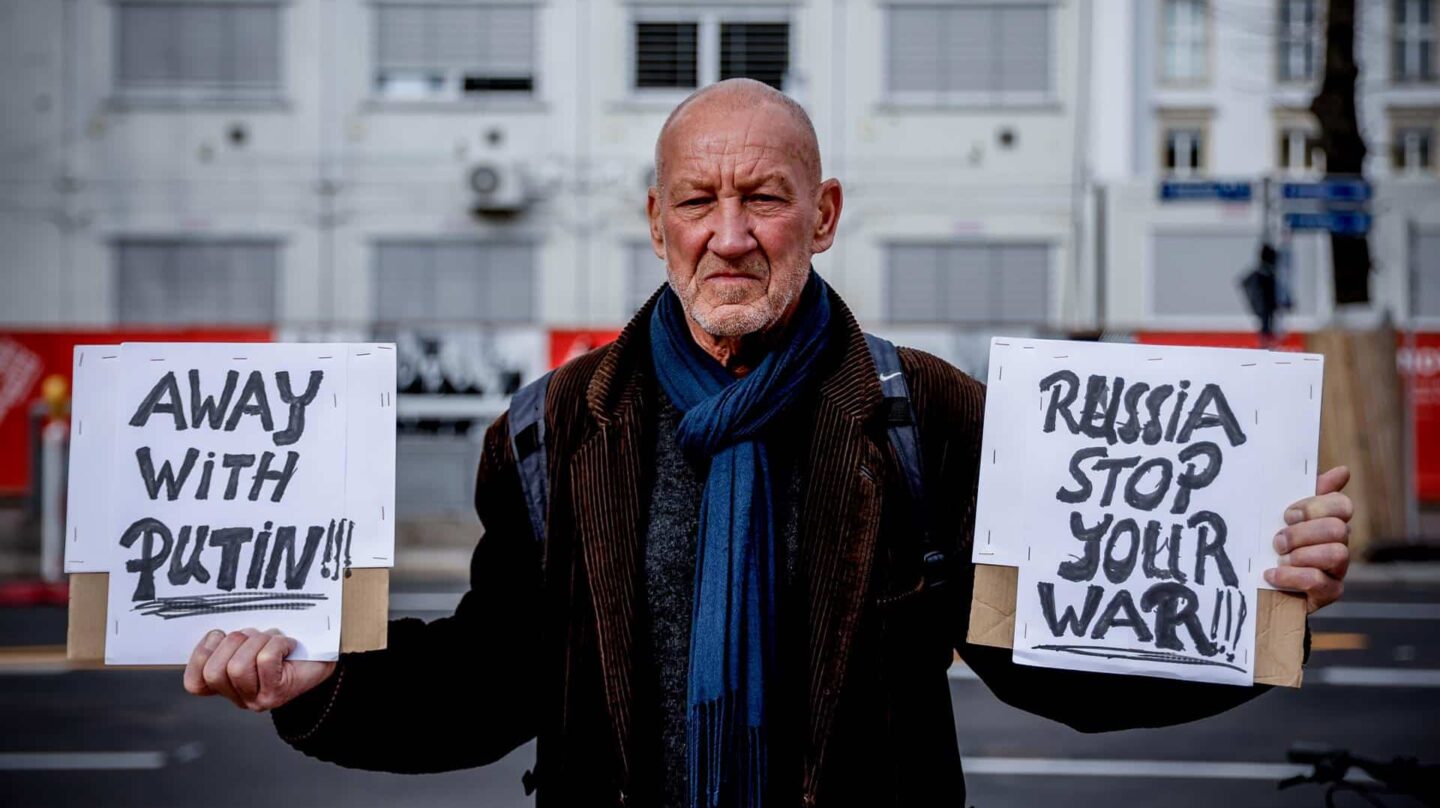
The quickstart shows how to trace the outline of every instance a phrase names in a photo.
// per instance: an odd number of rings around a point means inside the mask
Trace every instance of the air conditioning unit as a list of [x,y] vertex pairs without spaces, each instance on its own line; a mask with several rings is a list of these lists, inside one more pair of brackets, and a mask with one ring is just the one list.
[[528,208],[533,200],[524,173],[516,163],[483,162],[472,165],[467,172],[466,181],[473,197],[472,210],[478,214],[516,214]]

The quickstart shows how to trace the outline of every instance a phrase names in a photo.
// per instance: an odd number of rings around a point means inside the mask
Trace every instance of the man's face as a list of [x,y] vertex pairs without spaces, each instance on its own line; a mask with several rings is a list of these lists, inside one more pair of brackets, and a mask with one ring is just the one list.
[[712,337],[737,337],[765,330],[788,315],[806,281],[811,255],[829,248],[838,211],[839,187],[833,180],[817,186],[814,169],[804,158],[805,135],[798,122],[776,105],[761,103],[741,110],[698,104],[683,111],[667,132],[661,147],[665,167],[660,188],[652,188],[648,202],[653,245],[657,254],[666,261],[669,280],[690,319]]

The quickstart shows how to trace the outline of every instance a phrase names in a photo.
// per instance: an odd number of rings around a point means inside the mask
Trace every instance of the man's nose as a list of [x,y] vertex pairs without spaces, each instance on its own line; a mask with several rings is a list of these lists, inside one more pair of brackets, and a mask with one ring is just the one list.
[[750,218],[739,200],[725,199],[717,206],[715,226],[708,246],[710,251],[718,257],[728,259],[738,258],[756,249],[759,245],[750,230]]

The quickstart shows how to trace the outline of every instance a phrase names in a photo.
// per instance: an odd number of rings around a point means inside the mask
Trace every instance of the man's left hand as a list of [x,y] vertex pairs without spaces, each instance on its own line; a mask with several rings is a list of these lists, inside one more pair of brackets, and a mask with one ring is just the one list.
[[1265,580],[1277,588],[1305,593],[1308,614],[1339,599],[1343,591],[1343,580],[1348,569],[1350,522],[1354,512],[1353,501],[1341,491],[1351,478],[1347,466],[1338,466],[1317,477],[1316,495],[1292,504],[1285,512],[1286,527],[1280,530],[1274,538],[1275,550],[1280,554],[1277,567],[1264,571]]

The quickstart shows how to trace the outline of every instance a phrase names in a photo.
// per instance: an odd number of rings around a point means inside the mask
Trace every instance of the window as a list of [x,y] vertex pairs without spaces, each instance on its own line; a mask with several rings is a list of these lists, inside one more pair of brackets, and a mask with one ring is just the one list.
[[468,241],[385,241],[377,244],[373,287],[375,320],[387,323],[422,322],[530,322],[536,319],[536,259],[534,246],[526,243],[499,243]]
[[505,96],[529,96],[535,91],[535,8],[528,5],[487,5],[455,2],[444,4],[382,3],[376,7],[375,64],[374,84],[376,95],[389,99],[454,101],[466,98]]
[[1399,126],[1394,131],[1392,146],[1392,158],[1395,171],[1402,174],[1420,174],[1430,170],[1434,165],[1434,128],[1421,126]]
[[1412,262],[1420,270],[1414,275],[1415,299],[1412,304],[1412,309],[1416,315],[1429,318],[1440,318],[1440,272],[1433,271],[1435,267],[1440,267],[1440,232],[1432,231],[1417,233],[1412,248],[1417,252]]
[[[1162,232],[1152,235],[1149,262],[1153,313],[1158,316],[1177,316],[1212,317],[1231,315],[1248,319],[1252,317],[1239,283],[1240,277],[1257,265],[1260,245],[1254,232]],[[1328,244],[1328,235],[1313,232],[1294,235],[1280,262],[1281,277],[1288,286],[1295,314],[1315,314],[1317,304],[1321,262],[1329,259],[1322,246]]]
[[969,244],[891,245],[886,248],[887,279],[886,316],[890,323],[1045,323],[1049,318],[1050,248],[1042,244]]
[[1163,173],[1180,178],[1204,173],[1207,169],[1208,114],[1201,112],[1161,112],[1160,119],[1160,166]]
[[1281,0],[1279,10],[1278,43],[1278,78],[1284,82],[1301,82],[1313,80],[1317,75],[1318,30],[1316,12],[1317,0]]
[[1324,153],[1319,139],[1318,128],[1312,114],[1307,110],[1295,108],[1275,110],[1275,126],[1276,138],[1275,165],[1281,172],[1296,175],[1316,174],[1323,173],[1325,161]]
[[1292,173],[1307,173],[1323,170],[1324,155],[1318,138],[1309,127],[1290,126],[1280,129],[1278,134],[1277,155],[1277,167],[1282,171]]
[[1169,82],[1190,83],[1205,81],[1208,73],[1208,3],[1204,0],[1164,0],[1162,26],[1162,79]]
[[1435,16],[1434,0],[1394,0],[1392,26],[1392,61],[1393,77],[1396,82],[1434,81],[1437,77],[1435,48],[1437,22]]
[[270,324],[277,320],[278,241],[238,240],[124,239],[115,244],[116,319],[122,324]]
[[156,100],[168,102],[221,103],[277,100],[281,93],[281,10],[277,2],[125,2],[117,6],[116,92],[127,100]]
[[625,316],[627,320],[643,305],[661,284],[667,281],[667,272],[665,262],[656,257],[649,241],[638,241],[628,245],[628,262],[626,274]]
[[755,79],[782,91],[786,89],[790,64],[790,24],[783,12],[735,11],[660,12],[641,9],[635,12],[633,77],[632,86],[637,91],[687,91],[725,79],[743,77]]
[[637,22],[636,27],[636,63],[635,86],[640,89],[663,88],[692,89],[699,85],[698,52],[699,24],[695,22]]
[[905,102],[1006,104],[1047,101],[1054,89],[1051,34],[1051,6],[1044,4],[1016,4],[992,5],[968,3],[964,5],[890,6],[887,11],[887,91],[893,100]]

